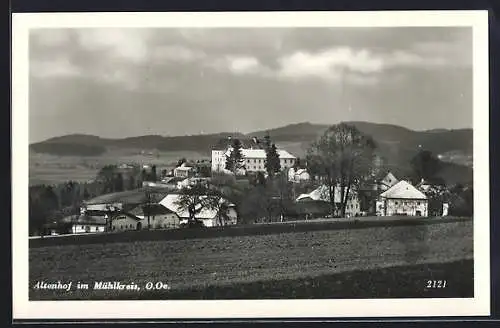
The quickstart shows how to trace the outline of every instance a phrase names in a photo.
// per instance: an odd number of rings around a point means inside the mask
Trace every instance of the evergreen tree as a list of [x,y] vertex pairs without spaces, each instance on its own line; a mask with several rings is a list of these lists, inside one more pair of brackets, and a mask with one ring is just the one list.
[[242,151],[242,145],[240,140],[238,139],[234,139],[232,145],[232,149],[229,154],[230,155],[226,155],[226,169],[231,171],[236,174],[237,170],[243,167],[243,163],[244,161]]
[[130,175],[129,177],[128,190],[132,190],[136,188],[136,183],[135,179],[133,175]]
[[264,138],[264,148],[266,151],[267,153],[267,151],[271,146],[271,142],[270,135],[267,133]]
[[280,172],[281,170],[279,155],[275,144],[273,144],[268,148],[266,150],[266,158],[265,167],[269,177],[271,178],[275,175],[273,174]]
[[149,179],[153,182],[156,182],[157,180],[157,178],[156,165],[154,165],[152,166],[151,175],[151,179]]
[[86,200],[90,198],[90,194],[87,188],[87,186],[84,187],[83,195],[83,199]]
[[114,191],[119,192],[124,191],[124,182],[122,173],[117,173],[114,180]]

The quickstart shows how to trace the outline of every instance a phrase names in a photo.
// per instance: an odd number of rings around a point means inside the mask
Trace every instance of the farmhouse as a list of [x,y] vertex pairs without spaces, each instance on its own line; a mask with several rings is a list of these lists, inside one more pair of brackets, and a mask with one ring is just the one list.
[[151,229],[171,229],[178,228],[180,220],[177,214],[164,206],[160,204],[152,204],[148,205],[139,206],[131,210],[130,213],[142,220],[142,227],[146,228],[148,224],[148,214],[149,216],[149,223]]
[[137,230],[145,229],[144,224],[140,218],[130,213],[125,212],[117,213],[111,217],[111,231],[118,231]]
[[74,234],[104,232],[106,229],[106,218],[102,216],[98,216],[90,215],[84,214],[86,215],[69,216],[62,219],[61,222],[66,228],[65,232]]
[[[325,202],[330,203],[330,195],[328,186],[322,185],[308,194],[301,194],[296,200],[297,202],[314,201],[321,201]],[[350,190],[347,200],[346,209],[346,217],[350,217],[355,216],[360,214],[360,204],[358,196],[356,190]],[[341,189],[339,185],[334,188],[334,201],[337,209],[340,208],[341,202]]]
[[[264,149],[241,149],[242,156],[244,160],[243,164],[247,172],[265,172],[266,153]],[[232,148],[228,148],[227,150],[212,150],[212,171],[217,172],[221,172],[225,170],[226,161],[226,157],[232,152]],[[294,166],[297,158],[285,150],[281,149],[277,150],[280,160],[281,169],[288,169]]]
[[307,171],[306,169],[301,169],[303,168],[296,169],[292,167],[288,171],[288,179],[289,181],[294,183],[298,183],[311,180],[310,179],[310,175]]
[[179,190],[184,188],[199,184],[206,186],[208,185],[209,178],[188,178],[181,181],[177,182],[177,189],[179,189]]
[[388,172],[386,175],[376,181],[376,189],[379,191],[385,191],[387,190],[399,182],[399,181],[394,175],[392,172]]
[[402,180],[381,194],[380,195],[376,205],[377,216],[407,215],[408,216],[428,216],[428,201],[427,196],[412,185],[409,182]]
[[[119,210],[129,210],[137,206],[146,202],[147,198],[145,189],[140,189],[105,194],[88,200],[83,203],[80,209],[82,214],[86,213],[90,211],[104,215],[110,211]],[[154,190],[153,197],[156,198],[161,199],[167,194],[160,187],[154,188],[158,186],[150,186],[149,188]]]
[[195,171],[193,167],[188,166],[187,167],[185,163],[180,166],[175,168],[174,171],[174,177],[181,178],[188,178],[194,176]]
[[[182,220],[187,220],[189,217],[189,212],[185,209],[179,207],[177,203],[180,196],[177,194],[169,194],[163,199],[159,203],[164,206],[168,209],[176,213],[178,217]],[[201,220],[206,227],[220,226],[219,215],[218,211],[210,209],[202,208],[195,216],[196,219]],[[223,225],[233,225],[237,223],[237,213],[234,205],[231,203],[225,214],[226,219]]]

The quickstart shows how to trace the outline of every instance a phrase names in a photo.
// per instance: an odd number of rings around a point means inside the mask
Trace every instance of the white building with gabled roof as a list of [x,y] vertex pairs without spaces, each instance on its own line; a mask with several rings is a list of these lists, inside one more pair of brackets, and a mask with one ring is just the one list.
[[428,216],[428,197],[407,181],[402,180],[397,183],[379,195],[379,199],[376,204],[376,211],[378,216],[392,216],[396,215],[413,216]]
[[[185,221],[189,218],[189,214],[188,210],[179,206],[178,202],[180,198],[180,194],[169,194],[158,203],[160,204],[176,214],[181,220],[181,221]],[[203,222],[204,226],[211,227],[220,225],[219,218],[219,213],[216,209],[202,208],[196,213],[195,218]],[[233,225],[237,223],[237,219],[238,215],[234,204],[228,203],[224,217],[227,218],[223,225]],[[221,199],[220,201],[228,202],[227,200]],[[201,197],[207,197],[205,196],[198,196]]]
[[[265,172],[266,170],[265,166],[266,160],[266,153],[264,149],[241,149],[243,160],[243,165],[246,172]],[[226,150],[212,150],[212,171],[217,172],[225,172],[226,159],[232,151],[231,147]],[[296,161],[296,157],[285,150],[281,149],[276,149],[279,156],[281,168],[284,169],[288,169],[294,166]]]
[[[297,197],[296,202],[316,201],[320,201],[330,203],[330,193],[328,185],[322,185],[317,188],[309,193],[305,194],[302,194]],[[361,214],[360,203],[357,191],[354,188],[350,189],[346,204],[346,209],[345,213],[346,217],[352,217]],[[340,207],[342,200],[341,186],[337,185],[333,190],[334,202],[337,208],[341,208]]]

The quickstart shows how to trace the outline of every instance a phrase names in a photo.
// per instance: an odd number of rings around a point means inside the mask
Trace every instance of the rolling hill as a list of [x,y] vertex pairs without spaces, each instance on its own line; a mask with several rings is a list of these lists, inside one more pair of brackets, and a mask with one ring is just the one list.
[[[30,145],[31,150],[41,153],[48,153],[57,155],[98,156],[110,148],[153,150],[164,151],[192,151],[197,152],[205,156],[210,154],[210,150],[223,147],[227,144],[229,136],[241,139],[244,145],[250,144],[253,137],[262,137],[268,133],[279,146],[286,148],[297,156],[302,157],[309,145],[313,141],[328,129],[329,125],[315,124],[305,122],[285,126],[263,131],[257,131],[246,134],[226,132],[213,134],[178,136],[167,136],[151,135],[117,139],[109,139],[91,135],[75,134],[58,137]],[[437,155],[443,154],[442,158],[446,160],[443,170],[448,178],[453,180],[460,179],[472,180],[472,169],[462,164],[471,162],[473,146],[473,129],[460,129],[456,130],[436,129],[425,131],[415,131],[400,126],[365,122],[347,122],[354,125],[362,132],[373,137],[377,144],[379,153],[386,161],[387,165],[404,174],[410,160],[420,149],[426,149]]]

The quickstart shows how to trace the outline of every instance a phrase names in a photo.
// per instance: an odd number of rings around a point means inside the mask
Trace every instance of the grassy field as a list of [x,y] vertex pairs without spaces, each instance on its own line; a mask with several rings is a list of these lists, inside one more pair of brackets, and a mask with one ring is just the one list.
[[141,150],[127,149],[113,149],[100,156],[90,156],[86,157],[76,156],[60,156],[45,154],[41,154],[30,151],[29,158],[29,171],[30,185],[43,184],[52,184],[61,183],[70,180],[83,182],[94,179],[100,168],[105,165],[127,163],[133,163],[140,164],[144,163],[160,165],[164,165],[175,164],[179,158],[196,159],[210,159],[208,154],[200,154],[196,152],[184,151],[158,152],[158,155],[141,154]]
[[[49,291],[30,289],[30,299],[168,299],[240,298],[365,297],[371,293],[376,293],[376,297],[403,297],[395,292],[404,281],[407,286],[402,290],[412,298],[411,288],[424,296],[439,297],[436,292],[424,294],[421,284],[424,279],[446,279],[457,284],[460,280],[467,290],[450,287],[441,297],[460,297],[472,294],[472,220],[426,225],[374,227],[362,229],[344,229],[196,239],[141,241],[38,247],[30,249],[30,282],[32,287],[37,281],[54,282],[84,282],[92,285],[96,281],[117,281],[139,284],[141,291],[97,291],[93,290]],[[169,291],[145,291],[146,282],[162,282],[171,286]],[[364,294],[360,292],[370,280],[377,283]],[[428,266],[429,263],[446,263],[464,260],[470,261]]]

